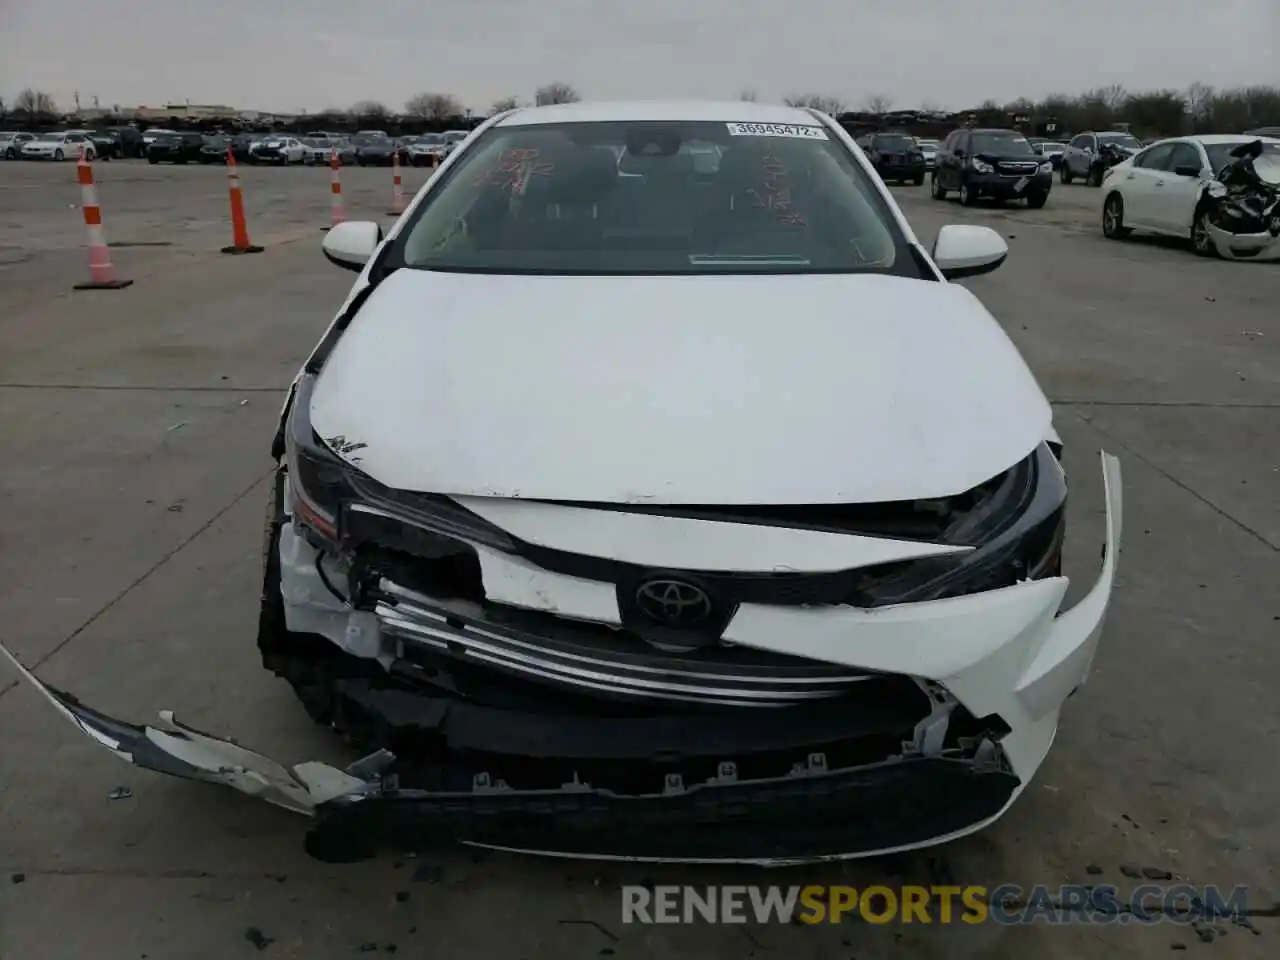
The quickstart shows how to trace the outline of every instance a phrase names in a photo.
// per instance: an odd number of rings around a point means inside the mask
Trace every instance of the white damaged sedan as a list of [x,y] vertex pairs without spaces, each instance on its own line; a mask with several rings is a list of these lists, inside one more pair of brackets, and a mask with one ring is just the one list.
[[[269,508],[259,645],[265,666],[290,682],[313,717],[362,747],[366,756],[343,771],[318,762],[286,767],[166,717],[158,728],[115,722],[49,686],[41,689],[82,729],[136,765],[230,786],[313,816],[307,849],[331,862],[450,841],[556,855],[647,860],[779,863],[892,852],[942,842],[994,822],[1027,786],[1053,742],[1062,705],[1088,674],[1112,590],[1121,526],[1120,465],[1103,453],[1107,542],[1095,584],[1066,611],[1061,563],[1067,489],[1048,402],[1002,328],[956,279],[997,269],[1008,250],[985,226],[945,226],[928,252],[844,130],[815,111],[735,102],[583,104],[521,109],[491,118],[445,162],[386,236],[375,223],[344,222],[326,234],[324,254],[360,277],[290,390],[274,446],[278,478]],[[693,162],[706,149],[721,154],[713,168]]]

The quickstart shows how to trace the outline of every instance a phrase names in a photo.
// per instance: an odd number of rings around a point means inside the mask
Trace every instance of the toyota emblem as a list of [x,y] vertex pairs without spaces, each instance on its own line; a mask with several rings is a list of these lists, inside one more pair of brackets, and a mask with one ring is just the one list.
[[652,579],[641,584],[636,591],[635,599],[638,610],[654,622],[670,627],[694,627],[706,624],[712,617],[713,607],[710,597],[703,589],[688,582],[668,579]]

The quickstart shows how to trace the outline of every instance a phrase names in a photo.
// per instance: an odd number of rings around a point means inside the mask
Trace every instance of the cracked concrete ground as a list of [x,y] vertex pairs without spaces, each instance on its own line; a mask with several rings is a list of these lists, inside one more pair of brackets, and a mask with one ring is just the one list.
[[[134,770],[80,736],[5,667],[0,675],[0,958],[213,958],[257,954],[306,958],[353,957],[364,947],[414,956],[761,958],[769,957],[1150,957],[1180,945],[1226,957],[1274,956],[1280,918],[1256,917],[1256,932],[1229,926],[1208,945],[1184,926],[822,926],[621,926],[619,883],[1113,883],[1128,886],[1121,864],[1155,865],[1195,884],[1253,885],[1252,907],[1267,911],[1280,881],[1280,786],[1270,762],[1280,730],[1280,593],[1280,270],[1270,265],[1201,261],[1171,242],[1107,243],[1095,229],[1097,190],[1057,187],[1043,212],[939,204],[914,187],[894,190],[926,243],[943,222],[989,223],[1010,238],[1011,258],[1000,271],[969,283],[1006,326],[1055,403],[1073,480],[1068,568],[1077,595],[1096,570],[1102,523],[1097,449],[1118,453],[1125,469],[1125,541],[1108,628],[1090,683],[1068,705],[1054,753],[1009,816],[982,834],[920,855],[799,870],[635,868],[452,853],[334,868],[302,855],[302,821],[247,798]],[[259,669],[253,643],[269,441],[285,384],[332,315],[353,276],[327,265],[317,249],[328,206],[322,171],[243,169],[252,240],[268,248],[260,257],[225,258],[214,252],[228,238],[220,169],[98,165],[108,237],[173,245],[119,248],[117,266],[137,283],[123,292],[69,292],[86,270],[72,168],[0,164],[0,622],[5,643],[45,679],[126,720],[151,720],[158,708],[286,760],[346,760],[344,748],[308,722],[284,685]],[[345,170],[350,216],[381,216],[390,192],[388,170]]]

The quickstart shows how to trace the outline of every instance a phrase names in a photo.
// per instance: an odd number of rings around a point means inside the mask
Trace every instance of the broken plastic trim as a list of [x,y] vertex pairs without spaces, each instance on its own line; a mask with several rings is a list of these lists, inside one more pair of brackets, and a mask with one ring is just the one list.
[[224,785],[286,809],[311,815],[318,805],[344,795],[360,795],[372,788],[366,781],[320,762],[307,762],[288,768],[266,757],[178,722],[171,711],[161,711],[159,727],[133,725],[110,717],[80,703],[75,697],[42,683],[0,643],[0,653],[80,731],[127,762],[135,766],[187,780]]

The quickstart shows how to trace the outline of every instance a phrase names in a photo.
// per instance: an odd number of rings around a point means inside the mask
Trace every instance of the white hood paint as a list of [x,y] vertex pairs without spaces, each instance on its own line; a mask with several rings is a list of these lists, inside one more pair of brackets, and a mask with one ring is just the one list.
[[960,285],[869,275],[638,277],[530,277],[439,273],[407,269],[392,274],[371,294],[323,367],[312,400],[312,421],[320,437],[367,445],[345,456],[383,484],[402,489],[474,496],[628,503],[741,504],[847,503],[951,496],[990,478],[1028,454],[1050,428],[1050,406],[1013,345],[977,299]]

